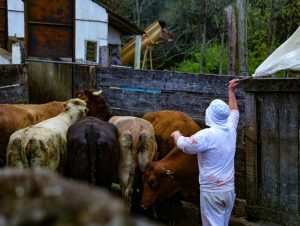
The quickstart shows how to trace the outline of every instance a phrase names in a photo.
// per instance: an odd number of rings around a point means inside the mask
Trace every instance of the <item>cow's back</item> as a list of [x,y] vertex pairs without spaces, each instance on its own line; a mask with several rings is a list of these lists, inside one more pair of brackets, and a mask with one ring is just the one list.
[[118,151],[119,150],[118,143],[118,132],[116,127],[110,123],[106,122],[94,117],[90,116],[80,120],[69,128],[67,135],[68,158],[67,171],[67,176],[73,178],[108,188],[110,188],[111,182],[117,179]]
[[20,129],[22,129],[28,126],[33,125],[42,121],[49,118],[56,116],[64,110],[64,102],[59,102],[56,101],[48,103],[39,105],[25,104],[0,104],[0,129],[1,133],[0,140],[0,157],[5,164],[7,145],[11,134]]
[[142,118],[148,121],[153,125],[156,140],[159,154],[156,159],[157,160],[161,159],[167,155],[175,146],[174,142],[170,134],[178,129],[184,136],[190,136],[200,130],[200,128],[194,121],[191,117],[182,112],[169,110],[163,110],[165,111],[152,112],[145,114]]

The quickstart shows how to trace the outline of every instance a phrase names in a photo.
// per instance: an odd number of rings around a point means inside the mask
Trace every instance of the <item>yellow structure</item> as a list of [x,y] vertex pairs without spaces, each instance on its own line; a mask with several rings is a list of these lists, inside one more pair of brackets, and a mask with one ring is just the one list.
[[[168,33],[167,32],[165,28],[166,27],[162,27],[160,22],[158,21],[157,21],[152,24],[145,30],[145,34],[142,36],[141,47],[141,51],[145,51],[144,53],[143,68],[145,63],[146,57],[149,50],[150,56],[151,70],[152,68],[152,56],[151,49],[154,44],[160,39],[166,39]],[[124,46],[121,51],[121,58],[122,64],[126,65],[127,64],[134,59],[135,53],[135,39],[133,39]],[[171,39],[169,40],[167,41],[171,41]]]

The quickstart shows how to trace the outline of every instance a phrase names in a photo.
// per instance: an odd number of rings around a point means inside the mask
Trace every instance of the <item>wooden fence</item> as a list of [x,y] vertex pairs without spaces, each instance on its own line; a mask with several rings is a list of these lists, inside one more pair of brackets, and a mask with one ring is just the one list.
[[[128,115],[141,117],[144,113],[169,109],[181,111],[187,113],[203,127],[205,110],[213,99],[220,98],[227,102],[228,98],[228,91],[225,85],[234,77],[224,76],[193,74],[173,72],[170,71],[136,70],[120,68],[109,68],[91,67],[79,65],[74,65],[73,72],[73,86],[74,92],[79,89],[86,88],[104,89],[105,96],[108,104],[114,115]],[[245,153],[245,144],[243,139],[244,135],[243,128],[245,116],[244,111],[244,94],[243,87],[239,86],[236,92],[237,99],[240,111],[240,120],[238,132],[238,141],[235,162],[236,193],[239,198],[246,198],[246,194]]]
[[250,217],[273,221],[285,225],[300,225],[300,144],[300,79],[255,79],[245,83],[244,87],[245,91],[246,129],[246,167],[247,177],[246,181],[247,185],[247,215]]
[[28,103],[28,94],[27,73],[27,66],[25,65],[0,65],[0,103]]

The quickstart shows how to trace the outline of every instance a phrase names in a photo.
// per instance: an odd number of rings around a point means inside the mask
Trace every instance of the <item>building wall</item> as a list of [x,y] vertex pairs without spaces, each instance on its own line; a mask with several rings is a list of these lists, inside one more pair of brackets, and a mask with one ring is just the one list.
[[108,46],[107,36],[108,38],[108,15],[105,9],[97,4],[89,0],[76,0],[76,11],[75,16],[76,20],[75,25],[75,57],[76,61],[85,61],[86,57],[85,58],[86,52],[86,41],[92,41],[97,42],[97,63],[99,60],[99,46]]
[[13,37],[15,36],[19,38],[24,38],[24,5],[23,1],[19,0],[15,0],[11,1],[7,1],[8,15],[8,35],[9,37]]
[[[86,41],[92,41],[97,42],[97,48],[96,52],[97,56],[97,62],[99,62],[99,46],[107,46],[108,44],[115,45],[120,45],[121,41],[120,38],[120,34],[117,30],[113,28],[108,26],[108,14],[104,8],[95,3],[90,0],[76,0],[75,21],[75,57],[76,61],[84,62],[86,59]],[[19,38],[24,38],[24,4],[22,0],[15,0],[13,1],[8,1],[8,36],[14,37],[15,36]]]
[[120,32],[116,30],[116,29],[111,26],[109,26],[108,29],[108,44],[113,45],[121,45],[121,41],[120,36],[121,36]]

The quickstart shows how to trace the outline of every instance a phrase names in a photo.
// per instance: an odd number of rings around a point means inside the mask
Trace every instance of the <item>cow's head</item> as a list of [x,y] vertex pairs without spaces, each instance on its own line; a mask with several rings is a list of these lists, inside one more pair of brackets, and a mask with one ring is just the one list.
[[64,105],[65,111],[71,112],[70,113],[70,115],[72,119],[76,121],[77,120],[85,116],[86,116],[87,112],[88,112],[87,105],[85,101],[78,98],[74,98],[76,99],[71,99],[65,102]]
[[108,121],[109,117],[110,119],[111,114],[108,107],[107,107],[105,99],[103,95],[103,90],[97,91],[96,91],[92,89],[84,89],[78,91],[77,94],[80,99],[85,100],[87,104],[87,108],[89,109],[88,116],[92,116],[102,119],[100,120]]
[[181,190],[181,186],[175,174],[170,170],[164,167],[158,162],[150,162],[147,166],[143,177],[143,181],[144,185],[142,199],[140,204],[142,208],[146,209],[153,206]]

